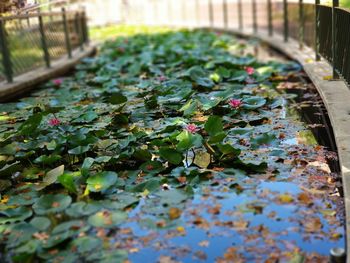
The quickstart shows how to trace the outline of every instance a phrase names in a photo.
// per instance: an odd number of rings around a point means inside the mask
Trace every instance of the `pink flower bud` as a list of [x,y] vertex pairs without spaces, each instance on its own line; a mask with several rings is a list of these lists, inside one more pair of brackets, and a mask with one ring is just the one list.
[[233,109],[237,109],[241,107],[242,103],[242,101],[238,99],[230,99],[228,103]]
[[61,78],[57,78],[59,79],[55,79],[52,81],[56,86],[60,86],[63,82],[63,79]]
[[185,130],[193,134],[200,130],[195,124],[188,124],[185,129],[187,129]]
[[49,120],[48,124],[51,126],[57,126],[61,124],[61,121],[60,120],[56,118],[53,118]]
[[250,75],[254,74],[255,70],[253,67],[246,67],[245,70],[246,71],[248,75]]

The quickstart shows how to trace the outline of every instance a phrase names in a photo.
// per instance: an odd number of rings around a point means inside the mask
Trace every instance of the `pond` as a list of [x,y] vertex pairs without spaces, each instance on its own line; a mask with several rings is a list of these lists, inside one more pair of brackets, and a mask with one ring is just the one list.
[[204,31],[171,31],[167,32],[121,37],[105,43],[96,57],[85,59],[71,76],[51,81],[30,95],[17,101],[0,105],[0,174],[1,178],[0,233],[4,262],[186,262],[327,262],[330,248],[345,246],[344,207],[332,132],[321,101],[299,65],[267,50],[257,42],[238,39],[232,36]]

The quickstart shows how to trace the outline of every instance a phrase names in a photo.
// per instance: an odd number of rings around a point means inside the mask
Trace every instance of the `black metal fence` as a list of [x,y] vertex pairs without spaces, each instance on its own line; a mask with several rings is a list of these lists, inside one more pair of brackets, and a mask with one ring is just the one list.
[[[158,24],[184,26],[222,28],[244,31],[250,30],[252,34],[263,31],[272,36],[276,33],[283,36],[286,43],[290,39],[298,40],[300,47],[308,46],[315,50],[316,60],[324,57],[334,68],[333,78],[342,77],[350,86],[350,11],[339,7],[339,0],[327,1],[333,4],[329,6],[319,4],[320,0],[214,0],[130,0],[128,11],[130,22],[134,23]],[[161,6],[168,3],[168,7],[161,11]],[[133,20],[133,10],[139,10],[134,14],[138,18]],[[147,9],[147,5],[152,3],[152,8]]]
[[88,35],[87,19],[84,11],[70,12],[63,9],[59,12],[49,12],[43,13],[37,12],[4,17],[0,17],[0,82],[5,79],[11,83],[15,77],[40,67],[51,67],[52,61],[56,60],[65,56],[72,58],[74,49],[79,48],[83,50],[89,40]]

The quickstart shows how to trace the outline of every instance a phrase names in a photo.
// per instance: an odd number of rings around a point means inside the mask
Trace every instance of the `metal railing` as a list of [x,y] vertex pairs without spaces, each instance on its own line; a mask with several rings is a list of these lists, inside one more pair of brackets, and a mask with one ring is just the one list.
[[86,16],[84,11],[67,12],[64,8],[59,12],[39,12],[15,15],[6,17],[0,17],[0,81],[5,80],[11,83],[15,77],[33,70],[40,67],[45,67],[50,68],[53,60],[54,61],[65,56],[72,58],[74,49],[79,48],[83,50],[85,45],[89,42],[87,22]]
[[[333,79],[341,77],[350,85],[350,11],[339,7],[339,0],[333,0],[331,6],[321,5],[319,0],[165,0],[130,0],[127,12],[130,23],[156,24],[198,27],[206,27],[232,29],[243,31],[251,30],[252,34],[264,31],[271,36],[277,33],[283,36],[284,41],[291,39],[297,40],[301,49],[307,46],[315,50],[315,59],[318,60],[322,57],[330,63],[333,68]],[[168,3],[168,8],[161,9],[164,3]]]

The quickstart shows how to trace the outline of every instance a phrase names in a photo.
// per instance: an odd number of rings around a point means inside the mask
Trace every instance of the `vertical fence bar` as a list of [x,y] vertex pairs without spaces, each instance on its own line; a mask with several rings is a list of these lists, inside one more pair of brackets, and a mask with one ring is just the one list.
[[273,36],[273,29],[272,12],[272,4],[271,0],[268,0],[267,7],[268,11],[267,9],[268,17],[268,32],[269,36]]
[[303,0],[299,0],[299,46],[301,50],[303,48],[304,38],[305,21],[304,12],[304,7]]
[[237,11],[238,9],[238,14],[239,30],[242,31],[243,29],[243,24],[242,9],[242,1],[240,0],[238,0],[238,6]]
[[196,16],[197,25],[199,28],[200,24],[200,12],[199,8],[200,10],[199,0],[196,0],[195,2]]
[[7,40],[7,37],[5,27],[5,22],[0,16],[0,46],[2,54],[2,61],[3,63],[4,73],[8,82],[11,83],[13,82],[13,72],[12,67],[11,56]]
[[65,35],[65,39],[66,47],[69,59],[70,58],[72,58],[72,52],[70,39],[68,27],[66,12],[65,8],[63,6],[62,11],[62,18],[64,30]]
[[80,15],[79,12],[76,12],[75,17],[75,28],[76,32],[78,35],[79,41],[79,45],[82,52],[84,49],[82,33],[81,26],[81,20],[79,19]]
[[319,17],[319,8],[320,0],[315,0],[315,57],[316,61],[318,61],[320,60],[319,49],[319,27],[318,23]]
[[332,5],[332,57],[333,75],[333,79],[336,79],[340,77],[338,75],[335,68],[336,60],[336,43],[335,39],[336,35],[335,30],[336,30],[335,23],[335,8],[338,7],[339,7],[339,0],[333,0]]
[[227,29],[228,27],[228,11],[227,0],[223,0],[223,16],[224,28]]
[[47,41],[46,38],[45,29],[43,21],[43,18],[39,11],[38,15],[39,25],[39,29],[41,37],[41,42],[44,55],[44,59],[47,67],[48,69],[51,65],[50,60],[50,55],[48,49]]
[[82,25],[83,29],[84,41],[85,44],[89,44],[89,34],[87,22],[87,19],[85,9],[82,13]]
[[257,11],[256,0],[252,0],[252,11],[253,15],[252,13],[253,17],[253,32],[256,33],[257,33]]
[[[30,19],[28,15],[27,18],[27,26],[30,27]],[[26,14],[27,15],[30,13],[27,11]]]
[[209,14],[209,19],[210,27],[213,28],[214,24],[213,8],[213,4],[212,0],[208,0]]
[[288,42],[289,34],[289,27],[288,23],[289,25],[288,16],[288,5],[287,0],[283,0],[283,8],[284,24],[284,41],[287,42]]

